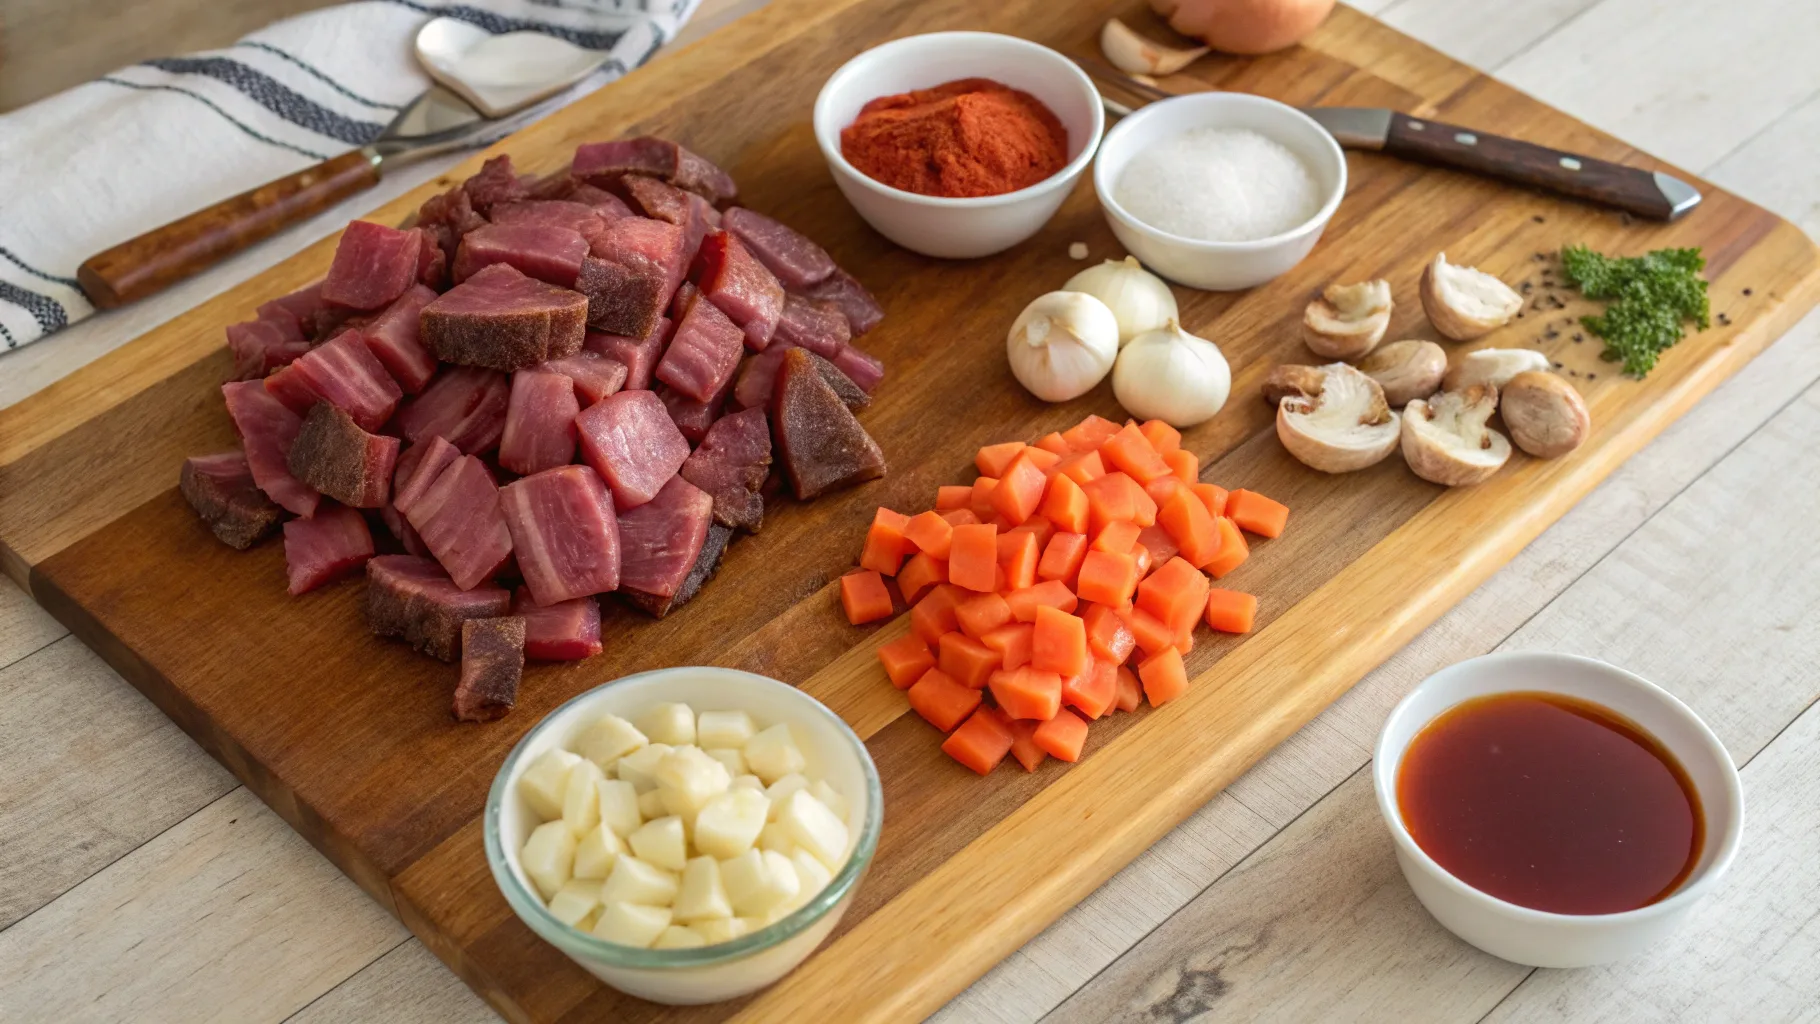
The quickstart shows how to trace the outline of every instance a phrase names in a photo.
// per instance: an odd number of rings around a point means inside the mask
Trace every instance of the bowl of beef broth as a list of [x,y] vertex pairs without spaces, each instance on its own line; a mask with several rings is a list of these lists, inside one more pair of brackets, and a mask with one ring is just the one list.
[[1392,712],[1380,736],[1374,759],[1375,790],[1402,869],[1417,897],[1440,923],[1478,948],[1513,962],[1540,967],[1586,967],[1631,956],[1669,932],[1718,880],[1734,858],[1742,832],[1742,795],[1737,772],[1718,738],[1684,703],[1643,678],[1594,659],[1540,652],[1487,655],[1451,666],[1420,683]]

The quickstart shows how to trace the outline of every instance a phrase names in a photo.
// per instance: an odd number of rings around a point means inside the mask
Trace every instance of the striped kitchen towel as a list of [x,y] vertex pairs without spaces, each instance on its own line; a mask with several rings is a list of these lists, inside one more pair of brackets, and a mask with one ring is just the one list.
[[0,116],[0,285],[0,350],[14,349],[44,337],[94,312],[75,281],[76,268],[88,257],[182,215],[369,142],[430,82],[413,57],[414,34],[433,16],[454,17],[494,33],[534,29],[610,55],[602,69],[564,96],[570,101],[641,64],[676,34],[701,0],[361,0],[308,13],[267,27],[226,49],[136,64]]

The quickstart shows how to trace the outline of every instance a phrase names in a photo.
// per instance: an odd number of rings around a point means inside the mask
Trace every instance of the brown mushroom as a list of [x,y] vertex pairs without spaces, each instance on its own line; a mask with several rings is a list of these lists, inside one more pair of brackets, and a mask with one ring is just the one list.
[[1383,389],[1387,403],[1394,408],[1401,408],[1414,399],[1427,397],[1439,389],[1447,366],[1447,355],[1440,345],[1427,340],[1401,340],[1378,348],[1357,364],[1359,370],[1377,381]]
[[1320,395],[1325,374],[1321,367],[1293,364],[1282,364],[1274,368],[1261,387],[1261,393],[1265,401],[1275,407],[1283,398],[1292,396],[1306,398]]
[[1504,388],[1501,411],[1512,440],[1525,452],[1538,457],[1553,458],[1574,450],[1587,439],[1591,426],[1590,413],[1581,395],[1568,381],[1552,373],[1529,371],[1515,375]]
[[1479,483],[1493,475],[1508,460],[1511,450],[1509,439],[1486,426],[1498,403],[1498,389],[1489,385],[1476,385],[1460,392],[1444,391],[1429,398],[1412,400],[1405,409],[1401,431],[1401,446],[1406,461],[1415,474],[1425,480],[1446,486],[1461,486]]
[[1474,385],[1489,384],[1501,389],[1518,373],[1534,370],[1549,370],[1550,360],[1542,353],[1532,349],[1502,348],[1486,348],[1464,353],[1447,372],[1443,380],[1443,389],[1451,391],[1463,390]]
[[1473,340],[1508,322],[1522,308],[1522,297],[1498,278],[1475,268],[1450,264],[1443,253],[1439,253],[1424,270],[1420,284],[1420,297],[1429,320],[1440,333],[1454,340]]
[[1331,359],[1356,359],[1370,353],[1384,337],[1390,321],[1392,301],[1389,283],[1381,278],[1347,285],[1329,285],[1319,298],[1306,307],[1303,320],[1304,341],[1319,356]]
[[1314,469],[1334,474],[1362,469],[1379,462],[1398,446],[1400,416],[1389,408],[1376,381],[1343,362],[1317,368],[1323,377],[1318,391],[1308,395],[1290,395],[1279,400],[1276,428],[1280,441],[1295,458]]

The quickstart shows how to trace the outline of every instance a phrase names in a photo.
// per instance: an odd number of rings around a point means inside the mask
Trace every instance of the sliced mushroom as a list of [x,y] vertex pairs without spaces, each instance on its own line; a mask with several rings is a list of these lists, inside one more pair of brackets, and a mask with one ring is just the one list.
[[1443,376],[1447,369],[1447,356],[1439,344],[1425,340],[1402,340],[1379,347],[1356,365],[1360,370],[1377,381],[1384,390],[1387,403],[1394,408],[1400,408],[1413,399],[1425,398],[1440,389]]
[[1292,395],[1280,399],[1276,421],[1277,435],[1287,450],[1302,463],[1322,472],[1339,473],[1360,470],[1383,460],[1398,444],[1400,416],[1389,408],[1377,382],[1346,363],[1335,363],[1317,368],[1323,376],[1319,390],[1309,395]]
[[1528,371],[1547,371],[1551,364],[1545,355],[1535,349],[1487,348],[1464,353],[1447,372],[1443,380],[1443,389],[1450,391],[1460,391],[1475,385],[1488,384],[1501,389],[1517,374]]
[[1329,285],[1319,298],[1306,307],[1303,320],[1304,341],[1317,355],[1332,359],[1356,359],[1370,353],[1384,337],[1390,321],[1392,299],[1389,283],[1381,278],[1348,285]]
[[1455,340],[1469,340],[1479,337],[1508,322],[1521,308],[1524,299],[1500,279],[1475,268],[1450,264],[1443,253],[1439,253],[1424,271],[1420,284],[1421,300],[1429,320],[1440,333]]
[[1321,367],[1292,364],[1283,364],[1274,368],[1261,387],[1261,392],[1266,402],[1276,407],[1283,398],[1292,396],[1306,398],[1318,396],[1321,392],[1326,373]]
[[1465,486],[1485,481],[1506,463],[1512,450],[1508,439],[1485,425],[1499,404],[1497,388],[1489,385],[1476,385],[1462,391],[1444,391],[1427,399],[1412,400],[1405,409],[1401,431],[1402,452],[1408,465],[1420,478],[1446,486]]
[[1591,430],[1590,413],[1581,395],[1569,382],[1555,374],[1536,371],[1528,371],[1514,375],[1502,392],[1501,412],[1512,439],[1525,452],[1538,457],[1553,458],[1570,452],[1585,441]]
[[1100,44],[1103,56],[1118,69],[1134,76],[1169,75],[1180,71],[1194,61],[1210,52],[1210,47],[1176,48],[1163,46],[1140,35],[1116,17],[1105,22],[1100,37]]

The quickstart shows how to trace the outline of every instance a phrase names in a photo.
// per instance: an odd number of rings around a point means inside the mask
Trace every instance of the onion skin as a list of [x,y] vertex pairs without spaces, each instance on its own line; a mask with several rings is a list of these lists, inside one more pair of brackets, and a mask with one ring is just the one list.
[[1332,10],[1335,0],[1151,0],[1152,9],[1167,18],[1171,28],[1184,35],[1197,38],[1216,49],[1227,53],[1249,55],[1269,53],[1294,45],[1314,31]]

